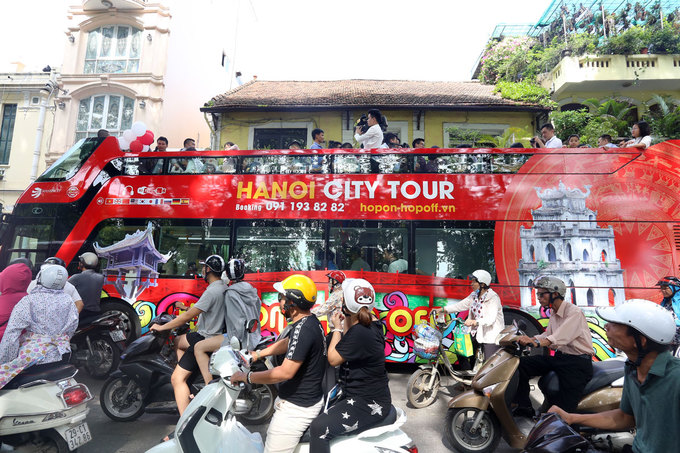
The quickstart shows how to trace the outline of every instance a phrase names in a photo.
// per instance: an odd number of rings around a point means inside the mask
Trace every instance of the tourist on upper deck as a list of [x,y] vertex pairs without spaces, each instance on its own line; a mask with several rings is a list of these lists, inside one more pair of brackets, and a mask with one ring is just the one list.
[[541,128],[541,136],[535,136],[532,140],[532,145],[536,148],[562,148],[563,144],[561,140],[555,135],[555,131],[553,125],[549,123],[545,123]]
[[312,136],[313,142],[311,146],[310,145],[310,149],[322,149],[324,141],[325,141],[324,133],[325,132],[321,129],[317,129],[319,128],[313,130],[311,134]]
[[617,148],[617,145],[613,144],[611,135],[607,134],[602,134],[598,139],[598,147],[609,148]]
[[192,138],[186,138],[183,143],[183,147],[180,151],[196,151],[196,147],[195,140]]
[[578,134],[572,134],[568,137],[567,142],[568,149],[569,148],[577,148],[581,147],[580,138]]
[[380,148],[383,141],[383,131],[380,125],[383,123],[383,119],[382,115],[378,109],[372,109],[368,111],[367,118],[368,129],[363,133],[361,126],[356,126],[354,139],[365,149],[375,149]]
[[523,144],[519,142],[515,142],[509,147],[512,148],[525,148]]
[[340,147],[340,148],[345,149],[353,149],[353,145],[352,144],[348,142],[344,142]]
[[99,131],[98,129],[97,136],[99,138],[105,138],[109,136],[110,135],[108,130],[104,129],[100,129]]
[[227,141],[224,145],[224,150],[230,150],[228,151],[235,150],[239,150],[239,149],[238,145],[230,141]]
[[336,149],[341,148],[341,142],[330,140],[329,143],[328,148],[331,149]]
[[633,124],[631,131],[632,139],[627,141],[622,141],[620,144],[621,147],[632,148],[637,148],[641,150],[644,150],[651,146],[651,126],[645,121],[638,121]]
[[302,147],[301,143],[295,140],[289,144],[289,149],[302,149]]
[[383,145],[382,143],[381,148],[400,148],[401,146],[400,140],[396,133],[389,132],[385,134],[384,133]]
[[168,140],[167,138],[163,136],[159,136],[156,141],[157,145],[154,151],[159,152],[163,152],[167,151],[168,144]]
[[421,138],[417,138],[413,140],[412,145],[412,147],[413,149],[417,149],[426,148],[424,139]]

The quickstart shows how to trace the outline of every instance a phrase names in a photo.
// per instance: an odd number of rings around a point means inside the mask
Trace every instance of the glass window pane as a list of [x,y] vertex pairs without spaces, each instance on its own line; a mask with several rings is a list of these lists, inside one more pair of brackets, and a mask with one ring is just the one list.
[[477,269],[483,269],[489,271],[495,280],[494,243],[494,231],[492,226],[482,226],[477,228],[468,224],[460,224],[444,222],[438,223],[434,222],[430,224],[423,222],[416,224],[415,250],[416,254],[416,266],[419,271],[427,275],[434,275],[438,277],[459,278],[465,278]]
[[439,163],[438,167],[439,173],[489,173],[491,168],[490,159],[491,155],[475,154],[460,154],[456,155],[438,156]]
[[88,125],[90,110],[91,98],[88,98],[80,100],[79,107],[77,122],[77,131],[85,131],[88,129]]
[[116,44],[116,49],[115,56],[127,56],[128,39],[129,31],[129,27],[119,26],[117,27]]
[[362,154],[358,155],[336,155],[334,158],[334,173],[339,174],[366,174],[371,172],[371,162],[370,155],[366,154]]
[[414,171],[418,173],[439,173],[439,168],[441,160],[436,154],[432,154],[430,155],[419,155],[414,158]]
[[372,173],[376,173],[387,174],[408,172],[407,157],[404,155],[372,155],[370,164]]
[[111,56],[112,52],[112,43],[113,39],[114,27],[103,27],[101,32],[102,36],[101,43],[101,47],[99,55],[100,57],[104,57]]
[[125,130],[130,128],[133,122],[134,106],[134,101],[132,98],[124,97],[123,110],[121,126],[121,130]]
[[126,60],[98,60],[97,65],[97,73],[118,73],[125,72],[126,67],[127,63]]
[[227,157],[222,160],[218,170],[222,173],[232,174],[236,173],[238,163],[238,159],[235,157]]
[[98,129],[102,128],[103,119],[104,107],[106,96],[95,96],[92,109],[91,122],[90,129]]
[[501,155],[492,155],[492,173],[516,173],[531,156],[528,154],[501,154]]
[[178,174],[195,174],[204,172],[204,164],[200,158],[179,158],[175,159],[171,159],[169,164],[168,171],[169,173]]
[[129,58],[139,58],[140,54],[141,30],[137,29],[132,29],[132,35],[130,49],[129,54]]
[[333,260],[339,269],[399,273],[408,273],[408,232],[406,224],[401,222],[351,222],[332,226],[330,231],[329,260]]
[[85,62],[84,69],[84,73],[89,74],[93,73],[95,72],[96,62],[95,60],[89,60]]
[[264,272],[297,270],[304,271],[315,269],[315,259],[323,249],[323,230],[321,221],[289,222],[280,222],[244,221],[237,227],[236,236],[235,255],[245,260],[251,272],[259,271]]
[[96,58],[97,54],[97,47],[101,29],[97,29],[93,30],[88,33],[88,39],[86,51],[86,59],[92,59]]
[[119,129],[120,97],[118,96],[109,96],[108,114],[107,115],[105,128],[112,130],[116,130]]
[[135,60],[129,60],[127,64],[127,72],[138,72],[139,64],[139,60],[137,59],[133,59]]

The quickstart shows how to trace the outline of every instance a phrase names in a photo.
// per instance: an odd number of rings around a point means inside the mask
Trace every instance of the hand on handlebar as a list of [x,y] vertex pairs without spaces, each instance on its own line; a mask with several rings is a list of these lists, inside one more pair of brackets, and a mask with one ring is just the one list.
[[534,339],[525,335],[523,335],[516,338],[515,341],[517,341],[520,345],[525,346],[536,346]]
[[247,380],[247,374],[241,371],[237,371],[231,376],[230,381],[232,385],[236,385],[240,383],[245,383]]

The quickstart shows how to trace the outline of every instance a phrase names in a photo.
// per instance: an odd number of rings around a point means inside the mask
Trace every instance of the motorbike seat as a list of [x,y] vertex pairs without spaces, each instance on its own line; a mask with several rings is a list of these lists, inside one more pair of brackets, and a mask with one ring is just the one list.
[[[624,375],[624,362],[619,360],[606,360],[599,362],[593,362],[593,375],[591,379],[586,385],[583,391],[583,395],[589,394],[600,388],[610,384]],[[540,378],[538,385],[544,394],[556,394],[560,392],[558,375],[552,371]]]
[[70,378],[75,375],[77,371],[76,367],[70,364],[62,362],[51,363],[35,365],[25,369],[4,386],[1,390],[6,390],[17,389],[21,386],[39,380],[44,380],[52,382]]
[[[361,429],[357,430],[347,434],[348,435],[355,435],[367,430],[390,425],[396,422],[398,414],[394,406],[390,405],[390,410],[387,416],[381,421],[374,425],[368,426]],[[300,440],[301,443],[310,443],[310,428],[308,427],[303,434]]]

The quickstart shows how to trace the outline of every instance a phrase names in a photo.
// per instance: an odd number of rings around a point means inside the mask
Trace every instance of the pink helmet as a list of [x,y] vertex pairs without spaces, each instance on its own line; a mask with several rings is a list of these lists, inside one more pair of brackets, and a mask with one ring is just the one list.
[[345,281],[346,277],[346,275],[341,271],[335,270],[330,272],[326,275],[329,279],[334,281],[333,286],[337,284],[341,284]]

